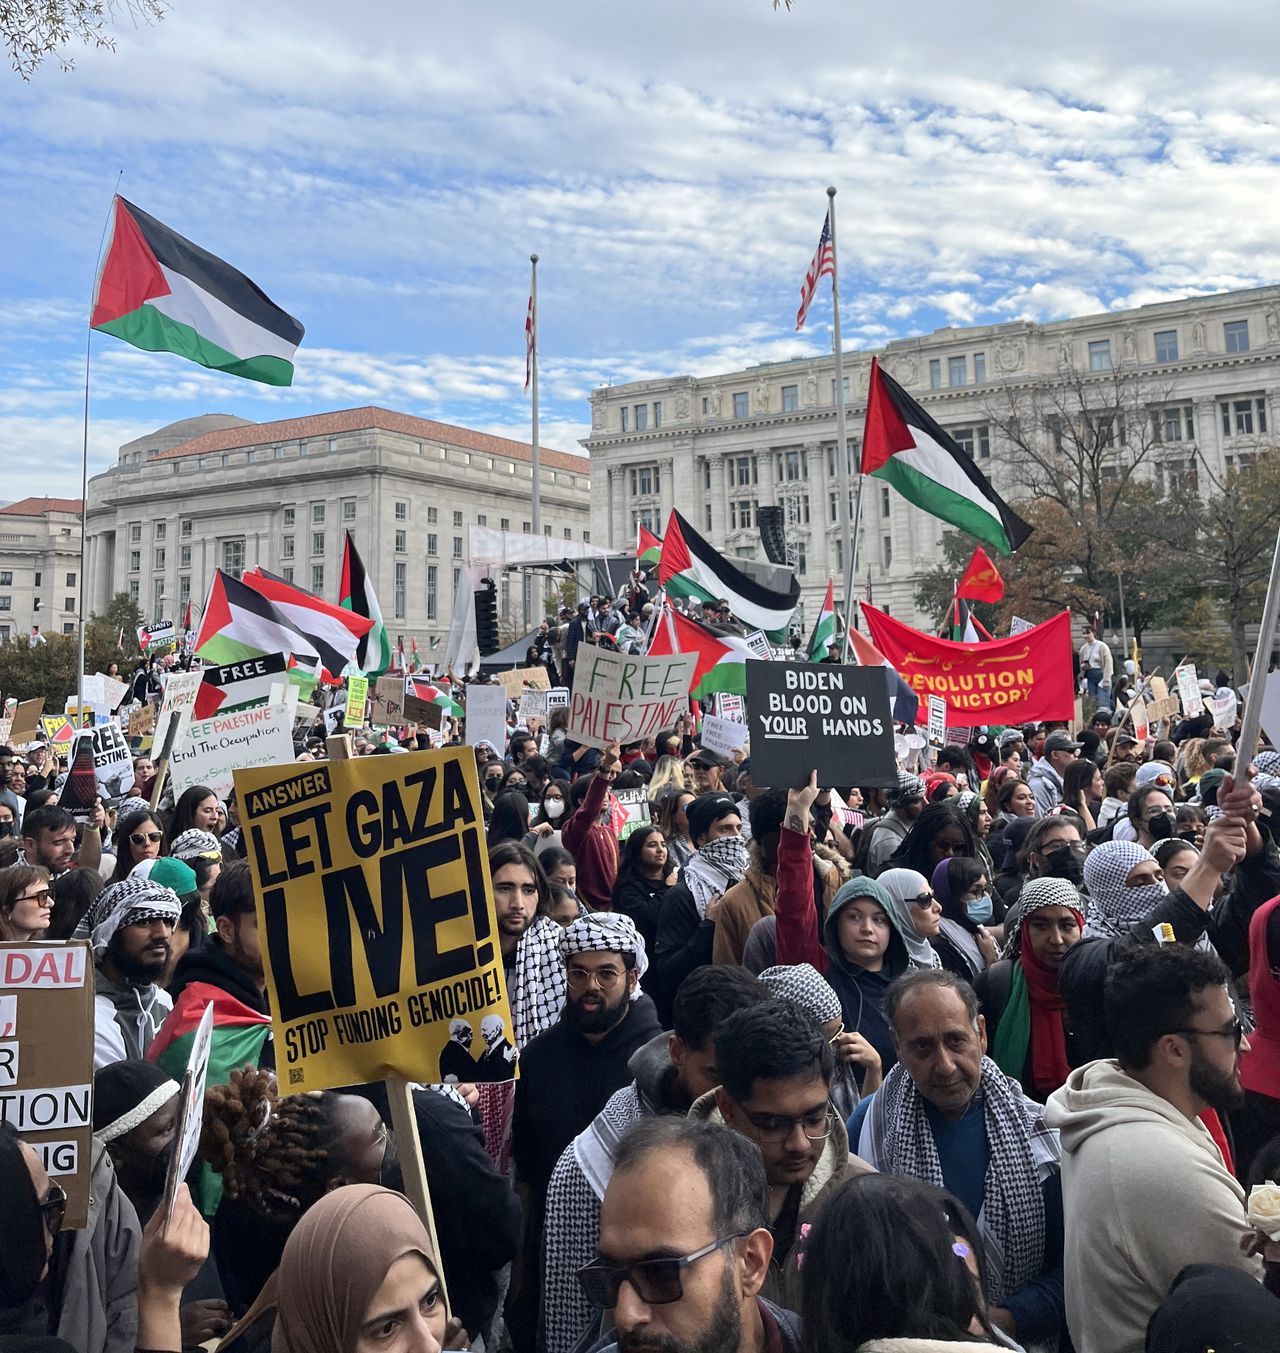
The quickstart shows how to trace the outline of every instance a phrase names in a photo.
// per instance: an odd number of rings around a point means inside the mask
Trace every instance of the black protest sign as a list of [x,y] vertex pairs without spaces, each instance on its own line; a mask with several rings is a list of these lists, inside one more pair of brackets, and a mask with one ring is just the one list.
[[746,668],[752,778],[755,783],[777,788],[797,788],[805,783],[811,770],[817,770],[819,785],[889,786],[897,782],[892,722],[885,674],[882,668],[782,662],[748,662]]
[[80,730],[75,735],[75,742],[68,773],[59,795],[58,806],[68,810],[78,819],[83,820],[90,816],[95,808],[99,793],[94,735],[92,730]]

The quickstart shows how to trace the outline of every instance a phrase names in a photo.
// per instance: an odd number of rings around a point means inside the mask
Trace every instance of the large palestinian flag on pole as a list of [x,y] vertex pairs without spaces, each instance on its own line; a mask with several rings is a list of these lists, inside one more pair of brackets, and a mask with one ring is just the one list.
[[702,601],[727,600],[734,617],[753,628],[774,632],[786,629],[800,597],[800,584],[793,573],[786,592],[764,586],[737,567],[695,530],[677,511],[672,510],[662,542],[658,573],[658,581],[670,595]]
[[1008,555],[1025,541],[1032,529],[1002,500],[972,459],[873,358],[870,377],[860,472],[890,482],[909,502]]
[[317,648],[270,600],[221,569],[215,571],[193,647],[194,653],[208,663],[231,664],[275,653],[292,654],[318,664],[321,660]]
[[90,326],[144,350],[172,352],[208,368],[273,385],[288,386],[293,382],[293,356],[305,332],[302,324],[278,306],[245,275],[117,195],[110,235],[94,291]]
[[636,559],[639,567],[647,571],[654,569],[658,566],[661,556],[662,541],[650,531],[641,523],[637,523]]
[[829,647],[835,640],[837,628],[835,610],[833,581],[829,580],[823,604],[809,640],[808,649],[809,662],[820,662],[827,658]]
[[703,702],[710,694],[746,694],[745,662],[758,659],[741,636],[717,632],[667,607],[658,621],[648,651],[649,656],[663,656],[671,654],[695,654],[697,659],[690,694],[693,699]]
[[353,661],[360,642],[374,626],[372,621],[348,609],[328,603],[282,578],[256,567],[242,574],[243,583],[270,601],[298,631],[304,634],[320,656],[322,666],[330,679],[336,680],[347,665]]
[[360,639],[354,662],[361,672],[371,678],[385,674],[392,666],[392,650],[376,594],[348,530],[345,541],[339,601],[340,607],[372,621],[372,628]]

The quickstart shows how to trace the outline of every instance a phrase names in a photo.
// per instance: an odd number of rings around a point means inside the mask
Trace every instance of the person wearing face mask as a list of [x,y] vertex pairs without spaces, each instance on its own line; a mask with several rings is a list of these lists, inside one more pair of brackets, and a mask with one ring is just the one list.
[[563,848],[561,826],[568,808],[570,786],[567,780],[551,778],[547,780],[541,791],[538,806],[538,821],[535,829],[536,839],[532,847],[536,856],[540,855],[549,848]]
[[1149,785],[1133,794],[1127,804],[1127,817],[1132,830],[1132,837],[1115,834],[1117,840],[1132,840],[1148,850],[1159,841],[1171,838],[1177,834],[1176,810],[1171,793],[1161,786]]
[[957,856],[940,862],[934,870],[931,881],[934,894],[942,910],[939,932],[932,941],[943,967],[968,981],[972,981],[998,957],[997,944],[987,928],[993,914],[989,877],[983,864],[971,858]]
[[12,837],[16,834],[17,826],[17,811],[11,803],[0,800],[0,838]]

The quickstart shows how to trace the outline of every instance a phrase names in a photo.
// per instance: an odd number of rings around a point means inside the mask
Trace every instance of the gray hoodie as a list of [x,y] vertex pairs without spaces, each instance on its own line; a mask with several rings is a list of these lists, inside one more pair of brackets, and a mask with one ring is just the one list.
[[1213,1263],[1239,1268],[1260,1280],[1262,1263],[1243,1249],[1254,1234],[1246,1219],[1245,1195],[1206,1128],[1126,1074],[1115,1060],[1100,1060],[1078,1068],[1048,1100],[1045,1122],[1060,1132],[1065,1223],[1065,1291],[1068,1326],[1077,1353],[1143,1353],[1147,1323],[1182,1268],[1191,1263]]
[[95,1028],[94,1071],[121,1060],[143,1058],[172,1006],[172,1000],[166,991],[152,984],[140,988],[114,982],[97,967],[94,974],[95,982],[94,1016]]

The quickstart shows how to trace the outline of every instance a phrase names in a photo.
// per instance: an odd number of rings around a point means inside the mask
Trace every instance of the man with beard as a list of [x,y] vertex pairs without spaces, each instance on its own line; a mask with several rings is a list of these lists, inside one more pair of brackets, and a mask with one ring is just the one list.
[[1061,1133],[1066,1235],[1065,1274],[1068,1325],[1077,1353],[1142,1353],[1148,1320],[1187,1263],[1217,1263],[1262,1277],[1244,1192],[1200,1118],[1207,1110],[1228,1111],[1244,1103],[1238,1064],[1248,1044],[1228,993],[1229,971],[1213,953],[1176,944],[1132,946],[1121,951],[1106,975],[1104,1009],[1117,1056],[1079,1068],[1049,1100],[1046,1122]]
[[169,995],[154,984],[168,964],[173,929],[181,913],[181,904],[175,892],[143,878],[129,877],[104,889],[77,927],[75,938],[89,938],[97,967],[95,978],[95,1070],[128,1057],[144,1057],[172,1004]]
[[796,1353],[801,1347],[799,1318],[761,1296],[775,1247],[768,1225],[768,1183],[759,1152],[746,1138],[720,1127],[688,1120],[653,1118],[638,1123],[624,1139],[603,1201],[597,1257],[578,1277],[591,1302],[608,1313],[617,1337],[601,1353]]
[[562,929],[551,917],[550,889],[543,869],[527,847],[516,841],[504,841],[490,849],[489,861],[501,953],[512,1014],[515,1046],[519,1049],[558,1021],[565,996],[565,969],[560,953]]

